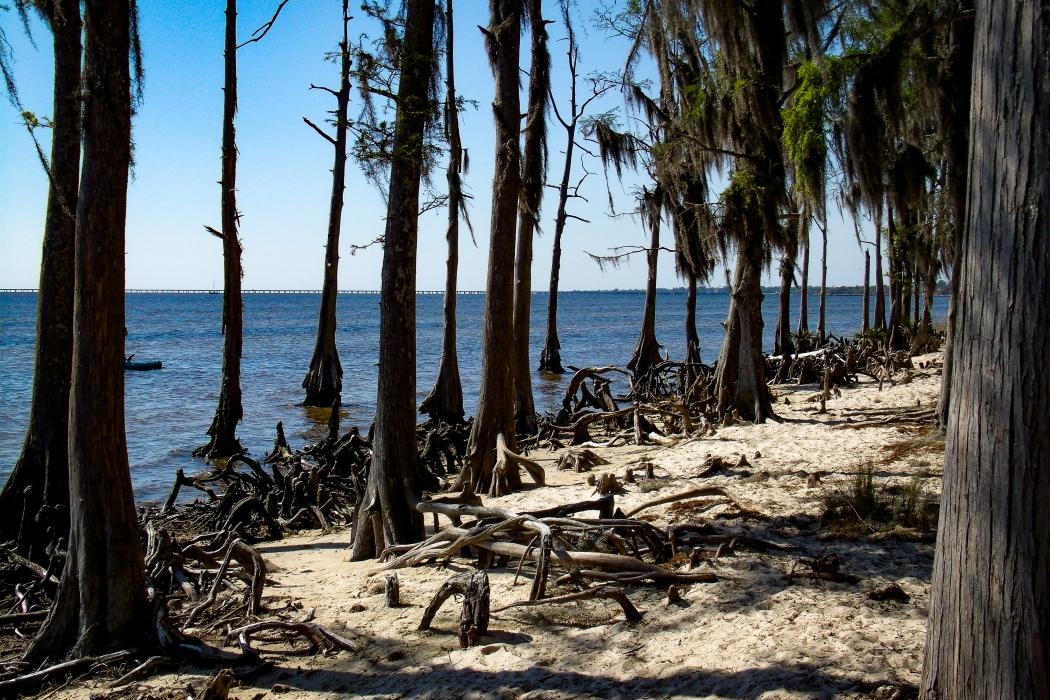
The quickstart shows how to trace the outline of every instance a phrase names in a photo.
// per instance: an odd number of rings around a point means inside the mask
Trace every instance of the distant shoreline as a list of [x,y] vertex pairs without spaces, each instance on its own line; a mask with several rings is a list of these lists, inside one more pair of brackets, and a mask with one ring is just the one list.
[[[207,294],[222,295],[222,290],[190,289],[125,289],[126,294]],[[241,294],[250,295],[264,294],[269,295],[320,295],[322,290],[312,289],[244,289]],[[603,289],[599,290],[562,290],[558,294],[611,294],[644,293],[644,289]],[[827,296],[863,296],[863,286],[837,286],[827,288]],[[727,287],[700,287],[697,291],[697,295],[723,295],[731,293]],[[0,294],[24,294],[37,293],[38,289],[26,288],[0,288]],[[380,290],[339,290],[338,294],[349,295],[380,295]],[[687,291],[682,286],[673,288],[657,288],[659,293],[683,294]],[[417,290],[418,295],[444,295],[444,290]],[[779,287],[762,287],[763,295],[779,295]],[[458,295],[483,295],[485,290],[458,290]],[[948,296],[948,289],[943,285],[939,285],[934,296]],[[809,294],[813,297],[819,297],[820,287],[809,287]],[[546,295],[547,291],[532,291],[533,296]],[[793,287],[792,296],[796,295],[799,290]]]

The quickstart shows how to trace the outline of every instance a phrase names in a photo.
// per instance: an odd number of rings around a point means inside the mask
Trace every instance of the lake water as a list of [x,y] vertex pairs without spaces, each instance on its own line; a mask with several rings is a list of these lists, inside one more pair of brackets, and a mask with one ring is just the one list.
[[[198,472],[204,464],[190,455],[194,448],[203,444],[215,409],[221,365],[221,294],[138,294],[127,295],[127,354],[164,361],[163,370],[126,373],[126,423],[131,471],[139,499],[164,498],[177,468]],[[326,411],[312,411],[297,405],[303,398],[301,383],[313,350],[320,294],[245,295],[245,332],[242,383],[245,416],[237,432],[242,444],[257,457],[271,448],[276,421],[283,421],[289,441],[296,446],[324,435]],[[616,292],[567,292],[559,296],[559,326],[563,365],[586,366],[627,363],[635,345],[645,299],[642,291]],[[28,417],[34,357],[36,293],[0,293],[0,477],[5,479],[20,452]],[[340,295],[337,342],[344,371],[343,428],[356,423],[366,429],[374,414],[377,379],[379,294]],[[473,415],[479,388],[483,295],[461,295],[458,300],[459,356],[466,412]],[[443,296],[419,295],[417,304],[418,400],[422,401],[433,385],[440,357]],[[685,291],[665,290],[658,293],[657,336],[673,359],[684,356]],[[698,295],[697,323],[703,360],[710,364],[718,355],[729,298],[727,294]],[[828,296],[827,330],[836,335],[853,334],[860,325],[862,298],[858,296]],[[537,411],[555,411],[569,376],[533,375]],[[547,293],[533,296],[531,356],[534,368],[544,340]],[[772,348],[777,301],[775,295],[766,295],[764,348]],[[936,298],[935,316],[942,319],[946,315],[947,298]],[[810,322],[815,327],[817,306],[814,294],[810,297]]]

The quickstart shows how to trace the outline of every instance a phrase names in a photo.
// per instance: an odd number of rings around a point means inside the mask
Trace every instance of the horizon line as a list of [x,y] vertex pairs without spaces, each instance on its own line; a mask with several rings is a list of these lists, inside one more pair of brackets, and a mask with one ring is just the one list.
[[[180,288],[125,288],[125,294],[209,294],[220,295],[225,293],[220,289]],[[300,294],[305,295],[322,293],[322,289],[242,289],[241,294]],[[621,293],[630,292],[645,293],[645,288],[613,288],[611,289],[579,289],[559,290],[559,294],[582,293]],[[380,295],[382,290],[354,289],[339,289],[336,293],[347,295]],[[39,293],[39,288],[0,288],[0,293]],[[862,284],[828,285],[827,292],[843,289],[860,289]],[[698,292],[711,291],[728,291],[730,287],[724,286],[698,286]],[[445,295],[445,290],[417,290],[416,295]],[[457,290],[457,295],[484,295],[486,290]],[[686,292],[686,287],[658,287],[656,291],[675,292]],[[547,290],[532,290],[531,295],[543,295],[550,294]],[[763,285],[763,289],[777,290],[777,285]],[[819,286],[810,285],[808,289],[819,291]],[[792,289],[799,289],[794,284]]]

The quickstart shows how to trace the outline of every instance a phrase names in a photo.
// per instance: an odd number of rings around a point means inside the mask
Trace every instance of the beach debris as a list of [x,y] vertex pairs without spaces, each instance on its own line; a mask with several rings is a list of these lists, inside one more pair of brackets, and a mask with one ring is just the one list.
[[569,450],[562,454],[559,460],[558,469],[563,470],[570,470],[578,473],[591,471],[595,467],[609,464],[608,460],[604,459],[589,449],[580,449],[576,450]]
[[[787,580],[789,584],[796,578],[802,578],[854,584],[860,581],[860,577],[848,573],[843,570],[844,562],[837,554],[827,553],[811,558],[800,557],[793,565],[787,576]],[[797,571],[798,566],[806,567],[804,571]]]
[[418,630],[423,631],[429,630],[435,616],[446,600],[454,595],[461,595],[463,600],[459,623],[458,635],[460,647],[467,648],[476,645],[482,636],[487,635],[490,611],[490,591],[487,573],[483,570],[470,574],[456,574],[442,584],[424,611]]
[[893,601],[905,603],[910,602],[911,598],[896,582],[892,582],[884,586],[873,590],[868,593],[867,597],[872,600],[881,601]]
[[400,589],[398,575],[395,573],[386,575],[385,580],[384,593],[385,607],[392,608],[400,607]]

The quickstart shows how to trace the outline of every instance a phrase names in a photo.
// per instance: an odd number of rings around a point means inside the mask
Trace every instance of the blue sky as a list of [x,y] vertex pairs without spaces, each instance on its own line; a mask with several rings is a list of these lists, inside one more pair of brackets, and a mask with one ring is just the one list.
[[[140,0],[140,23],[146,73],[144,99],[134,120],[135,163],[128,204],[126,278],[128,288],[221,288],[221,243],[202,228],[219,224],[219,149],[222,108],[224,2]],[[335,47],[340,33],[339,0],[291,0],[265,40],[239,50],[238,189],[246,288],[319,288],[321,280],[330,191],[331,147],[302,122],[304,116],[320,124],[333,101],[329,95],[307,89],[311,83],[335,85],[338,71],[323,55]],[[464,98],[478,102],[463,115],[462,132],[472,167],[465,181],[472,195],[471,216],[477,236],[477,248],[466,237],[461,247],[460,289],[484,289],[493,155],[492,80],[478,26],[488,24],[485,0],[460,0],[456,8],[457,88]],[[37,286],[47,182],[15,109],[5,101],[0,107],[0,288]],[[592,223],[569,222],[564,242],[562,289],[643,288],[646,270],[642,257],[618,269],[601,272],[583,251],[602,252],[611,246],[645,244],[646,236],[634,218],[609,216],[603,177],[589,177],[583,190],[590,202],[580,202],[571,210]],[[351,256],[351,244],[367,243],[383,232],[383,199],[349,161],[343,225],[340,289],[378,289],[381,253],[377,246]],[[25,106],[42,117],[51,111],[51,39],[42,23],[33,21],[34,49],[13,12],[0,12],[0,20],[14,51],[16,76]],[[581,72],[621,68],[627,48],[624,40],[607,37],[588,27],[595,3],[581,0],[576,11],[582,46]],[[829,237],[829,284],[859,284],[863,277],[863,258],[851,225],[834,214]],[[445,210],[422,217],[419,243],[418,288],[444,288]],[[542,212],[542,233],[535,246],[534,287],[547,288],[556,200],[549,189]],[[562,27],[557,23],[550,25],[555,98],[562,104],[569,92]],[[238,22],[242,40],[270,17],[277,0],[242,0]],[[551,114],[549,182],[561,175],[565,135]],[[630,209],[630,187],[642,181],[632,175],[621,185],[612,180],[618,211]],[[679,286],[670,254],[661,255],[659,286]],[[358,11],[350,31],[354,35],[374,29]],[[547,0],[546,16],[557,17],[557,3]],[[523,67],[528,66],[527,40],[523,42]],[[587,168],[599,173],[600,164],[591,158]],[[615,94],[600,109],[618,106]]]

